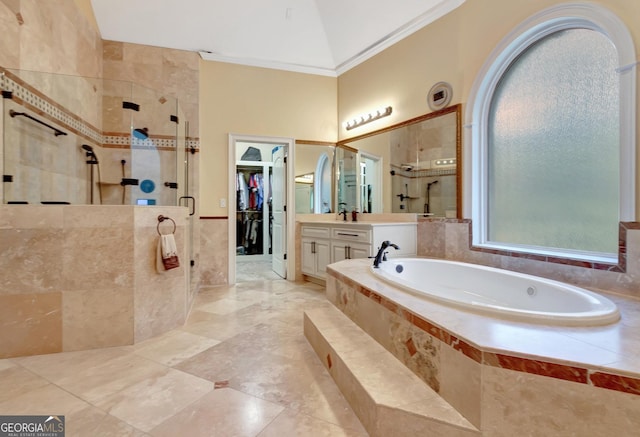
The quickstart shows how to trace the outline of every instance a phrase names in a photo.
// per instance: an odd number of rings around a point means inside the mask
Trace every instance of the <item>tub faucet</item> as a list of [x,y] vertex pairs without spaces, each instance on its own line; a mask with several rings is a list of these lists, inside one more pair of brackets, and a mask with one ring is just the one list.
[[383,261],[386,261],[386,249],[390,247],[392,247],[397,250],[401,249],[395,244],[394,244],[387,240],[388,241],[383,241],[380,248],[377,253],[377,254],[374,259],[373,266],[374,268],[378,268],[380,263]]

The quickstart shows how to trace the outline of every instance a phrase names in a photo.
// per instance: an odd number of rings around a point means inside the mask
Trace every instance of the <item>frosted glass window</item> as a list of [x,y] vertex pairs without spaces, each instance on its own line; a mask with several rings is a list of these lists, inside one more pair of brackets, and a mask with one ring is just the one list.
[[619,120],[619,77],[616,72],[617,52],[610,40],[599,32],[585,29],[568,29],[548,35],[527,48],[509,67],[500,80],[492,97],[488,120],[487,181],[487,237],[490,242],[604,253],[618,253],[620,135]]

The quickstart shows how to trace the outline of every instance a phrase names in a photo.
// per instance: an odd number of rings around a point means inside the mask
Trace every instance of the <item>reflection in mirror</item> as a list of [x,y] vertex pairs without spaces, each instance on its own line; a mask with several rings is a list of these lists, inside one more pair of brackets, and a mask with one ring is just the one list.
[[336,196],[337,204],[336,211],[340,212],[345,210],[350,212],[358,209],[358,151],[345,146],[339,146],[336,150],[336,172],[335,176],[336,182]]
[[295,164],[296,212],[302,214],[314,213],[319,214],[332,212],[332,189],[335,146],[296,143]]
[[359,182],[359,198],[358,211],[365,213],[382,213],[382,164],[381,157],[361,150],[358,154],[359,158],[360,173]]
[[[382,199],[383,207],[379,211],[373,206],[372,212],[406,212],[435,217],[461,218],[461,170],[460,166],[461,146],[461,132],[460,127],[461,105],[456,105],[393,126],[358,137],[342,141],[338,145],[338,150],[345,146],[359,151],[360,163],[365,162],[368,155],[380,156],[385,168],[382,172]],[[368,202],[361,183],[361,201]]]
[[314,212],[314,174],[311,173],[300,175],[295,177],[295,202],[296,213],[301,214],[310,214]]

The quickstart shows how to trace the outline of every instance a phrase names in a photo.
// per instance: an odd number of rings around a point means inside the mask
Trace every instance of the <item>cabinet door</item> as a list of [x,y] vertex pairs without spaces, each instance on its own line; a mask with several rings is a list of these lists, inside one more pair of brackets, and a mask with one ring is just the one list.
[[347,245],[349,244],[341,241],[332,241],[331,248],[332,262],[338,262],[347,259]]
[[302,239],[301,242],[302,255],[301,258],[301,271],[305,274],[311,275],[315,275],[316,273],[315,267],[316,263],[316,255],[313,250],[314,240],[310,239]]
[[326,269],[327,265],[331,263],[330,252],[330,245],[328,240],[315,240],[315,266],[316,276],[322,278],[326,278]]
[[365,244],[350,244],[349,247],[348,252],[350,259],[354,259],[367,258],[372,255],[371,252],[371,245]]
[[332,262],[337,262],[346,259],[351,259],[368,258],[371,254],[371,246],[367,244],[349,243],[351,242],[332,241],[331,248],[332,246]]

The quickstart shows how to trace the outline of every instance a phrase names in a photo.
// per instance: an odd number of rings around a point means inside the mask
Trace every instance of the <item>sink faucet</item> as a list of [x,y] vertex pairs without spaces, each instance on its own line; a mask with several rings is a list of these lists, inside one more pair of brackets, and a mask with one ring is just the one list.
[[373,264],[374,268],[378,268],[380,263],[383,261],[386,261],[386,249],[390,247],[392,247],[397,250],[401,249],[395,244],[394,244],[387,240],[388,241],[383,241],[379,250],[378,251],[376,256],[375,256]]
[[343,221],[347,221],[347,212],[346,205],[348,205],[344,202],[340,202],[339,205],[339,207],[343,205],[344,205],[343,210],[338,213],[339,217],[341,215],[343,215]]

